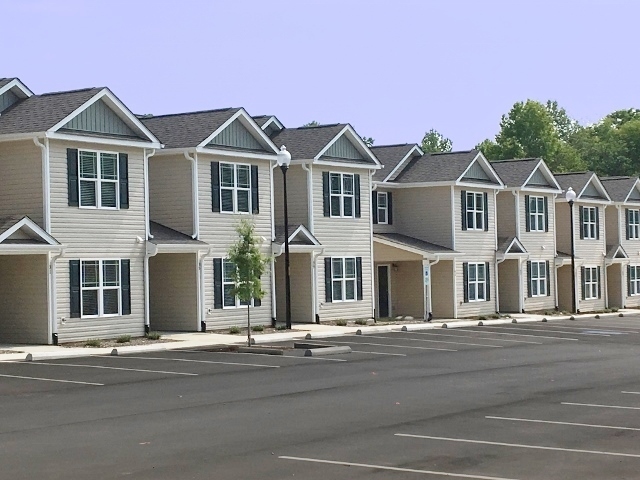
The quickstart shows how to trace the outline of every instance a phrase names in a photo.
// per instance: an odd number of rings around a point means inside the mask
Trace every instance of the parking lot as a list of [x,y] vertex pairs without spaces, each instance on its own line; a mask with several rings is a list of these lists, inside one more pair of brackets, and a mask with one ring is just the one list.
[[378,478],[567,479],[639,478],[640,446],[640,315],[621,318],[615,317],[424,330],[368,333],[306,340],[319,345],[351,346],[352,353],[322,357],[307,357],[290,342],[271,345],[285,347],[284,356],[205,350],[186,350],[26,362],[0,363],[0,464],[6,478],[146,478],[279,478],[336,479]]

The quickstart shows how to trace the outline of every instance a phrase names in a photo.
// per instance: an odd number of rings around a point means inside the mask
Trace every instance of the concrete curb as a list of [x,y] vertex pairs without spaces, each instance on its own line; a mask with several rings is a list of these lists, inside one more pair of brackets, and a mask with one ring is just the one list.
[[305,357],[318,356],[323,356],[339,354],[346,354],[352,352],[351,347],[347,346],[337,346],[333,347],[314,348],[305,350],[304,355]]

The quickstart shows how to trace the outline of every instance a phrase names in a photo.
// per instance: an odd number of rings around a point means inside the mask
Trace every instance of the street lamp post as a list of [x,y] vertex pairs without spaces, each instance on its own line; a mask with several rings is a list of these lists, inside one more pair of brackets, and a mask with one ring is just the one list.
[[286,150],[286,146],[282,145],[277,155],[277,163],[281,168],[283,175],[284,212],[285,248],[285,281],[286,285],[285,289],[286,293],[286,329],[291,329],[291,300],[290,277],[289,237],[288,216],[288,210],[287,206],[288,202],[287,195],[287,173],[291,160],[291,154]]
[[573,189],[569,187],[566,192],[565,197],[568,202],[570,210],[570,228],[571,250],[571,266],[572,272],[571,281],[572,287],[572,313],[577,313],[576,306],[575,263],[575,251],[574,228],[574,212],[573,210],[574,202],[576,198],[576,194]]

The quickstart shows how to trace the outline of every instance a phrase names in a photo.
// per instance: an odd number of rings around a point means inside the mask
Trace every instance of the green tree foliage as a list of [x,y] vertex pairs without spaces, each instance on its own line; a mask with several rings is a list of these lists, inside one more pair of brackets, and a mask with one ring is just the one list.
[[373,138],[364,136],[362,137],[361,138],[363,142],[364,142],[367,147],[372,147],[374,144],[375,140]]
[[232,274],[235,286],[231,293],[238,297],[242,303],[247,305],[247,321],[248,345],[251,346],[250,306],[252,299],[262,299],[264,295],[261,283],[261,278],[264,273],[269,259],[260,251],[261,239],[255,235],[255,229],[253,223],[243,219],[236,228],[239,237],[237,242],[231,246],[228,252],[228,259],[234,266]]
[[312,120],[312,121],[307,123],[301,126],[304,127],[315,127],[321,125],[316,120]]
[[452,141],[448,138],[445,137],[433,128],[426,132],[422,140],[421,145],[423,152],[427,153],[446,152],[450,152],[452,149]]

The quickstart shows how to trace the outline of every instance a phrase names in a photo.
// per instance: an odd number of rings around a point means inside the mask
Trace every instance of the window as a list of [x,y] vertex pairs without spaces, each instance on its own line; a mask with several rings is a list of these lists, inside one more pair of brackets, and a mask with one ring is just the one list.
[[628,233],[629,239],[640,239],[640,210],[634,209],[629,209],[628,212]]
[[532,261],[530,264],[530,287],[531,289],[530,296],[535,297],[546,296],[547,292],[547,275],[546,262],[542,262]]
[[330,173],[330,217],[341,217],[350,218],[354,217],[354,175],[350,174]]
[[630,265],[628,268],[628,273],[629,277],[628,281],[629,287],[629,296],[640,295],[640,265]]
[[484,202],[484,197],[483,193],[466,192],[466,225],[468,230],[484,230],[484,211],[485,207]]
[[332,272],[332,302],[356,301],[357,276],[356,271],[356,257],[338,258],[333,257],[331,260]]
[[585,287],[584,298],[587,299],[594,299],[598,298],[598,288],[599,284],[598,267],[584,267],[584,289]]
[[545,231],[545,213],[544,197],[529,196],[529,211],[530,231]]
[[81,307],[82,317],[91,317],[112,316],[121,314],[120,295],[121,286],[120,271],[120,260],[88,260],[86,261],[81,261]]
[[480,301],[486,301],[487,297],[486,286],[486,263],[468,263],[468,296],[469,302]]
[[118,208],[118,154],[109,152],[88,151],[80,150],[78,153],[79,169],[80,207],[89,207],[110,209],[114,209]]
[[584,239],[597,239],[597,218],[596,207],[583,207],[583,213],[582,230]]
[[220,163],[220,181],[221,211],[232,213],[251,213],[251,170],[250,165]]
[[379,224],[388,224],[388,194],[385,192],[378,192],[377,195],[377,218]]
[[[223,289],[223,308],[233,308],[243,306],[247,306],[247,302],[240,301],[240,299],[233,294],[233,289],[235,288],[235,284],[233,276],[235,268],[234,264],[231,261],[224,259],[222,263],[223,267],[222,285]],[[251,303],[253,307],[253,301]]]

